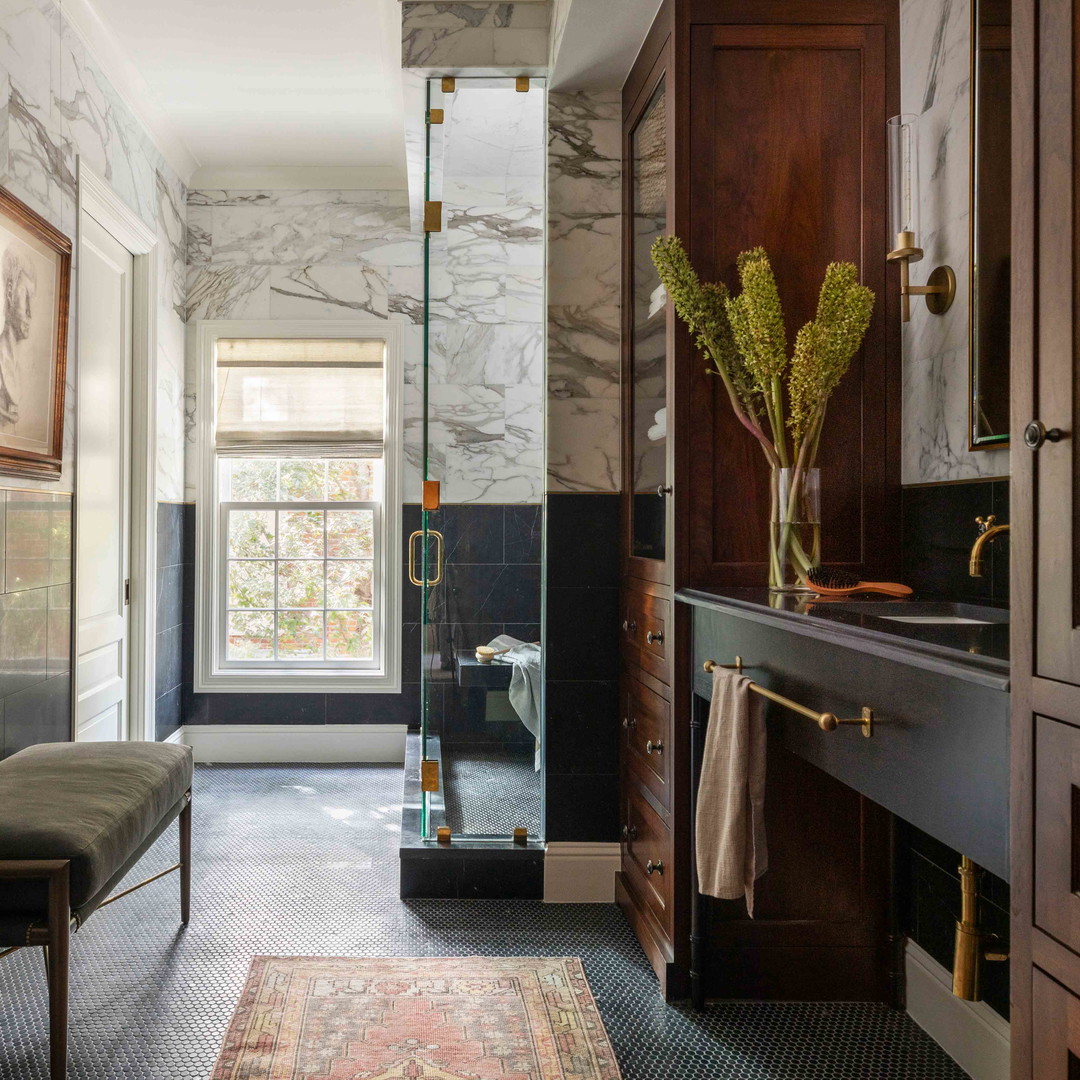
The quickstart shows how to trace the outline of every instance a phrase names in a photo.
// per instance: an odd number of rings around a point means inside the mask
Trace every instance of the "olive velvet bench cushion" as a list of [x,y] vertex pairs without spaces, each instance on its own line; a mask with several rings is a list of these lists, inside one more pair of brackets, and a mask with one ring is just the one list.
[[33,746],[0,762],[0,948],[44,945],[49,963],[52,1080],[61,1080],[66,1075],[67,941],[72,920],[76,929],[107,899],[116,886],[174,819],[181,817],[180,863],[182,921],[187,921],[190,880],[190,792],[193,773],[191,748],[174,744],[133,742],[125,743],[58,743]]

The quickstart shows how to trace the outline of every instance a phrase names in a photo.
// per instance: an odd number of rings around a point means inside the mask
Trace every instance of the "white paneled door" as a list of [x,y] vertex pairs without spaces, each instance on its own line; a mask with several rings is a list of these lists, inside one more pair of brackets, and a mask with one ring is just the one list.
[[129,607],[132,317],[134,260],[130,252],[85,211],[80,219],[78,313],[78,348],[76,590],[76,739],[83,741],[121,740],[138,735],[130,730],[128,678],[129,656]]

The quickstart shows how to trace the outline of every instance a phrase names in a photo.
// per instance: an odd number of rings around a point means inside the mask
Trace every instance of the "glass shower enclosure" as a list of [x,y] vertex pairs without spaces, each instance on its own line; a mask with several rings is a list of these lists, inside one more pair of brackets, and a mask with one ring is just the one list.
[[424,187],[423,361],[417,385],[423,494],[420,528],[410,542],[410,579],[421,592],[422,838],[446,843],[543,840],[544,830],[544,640],[545,342],[546,100],[541,78],[457,78],[428,79]]

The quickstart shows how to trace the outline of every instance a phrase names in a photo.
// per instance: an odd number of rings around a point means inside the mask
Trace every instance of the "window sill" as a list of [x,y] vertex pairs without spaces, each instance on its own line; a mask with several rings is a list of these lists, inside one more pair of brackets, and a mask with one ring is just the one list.
[[375,693],[388,694],[402,692],[400,675],[391,675],[383,671],[307,670],[266,670],[262,671],[217,671],[210,674],[196,673],[194,691],[201,694],[226,693],[332,693],[336,694],[359,693]]

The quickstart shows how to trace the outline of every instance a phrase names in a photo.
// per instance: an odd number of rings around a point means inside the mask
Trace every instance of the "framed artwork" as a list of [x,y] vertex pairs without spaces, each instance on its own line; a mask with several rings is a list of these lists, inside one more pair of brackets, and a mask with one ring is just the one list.
[[70,297],[71,241],[43,218],[4,189],[0,187],[0,473],[58,479],[61,473],[68,316]]

